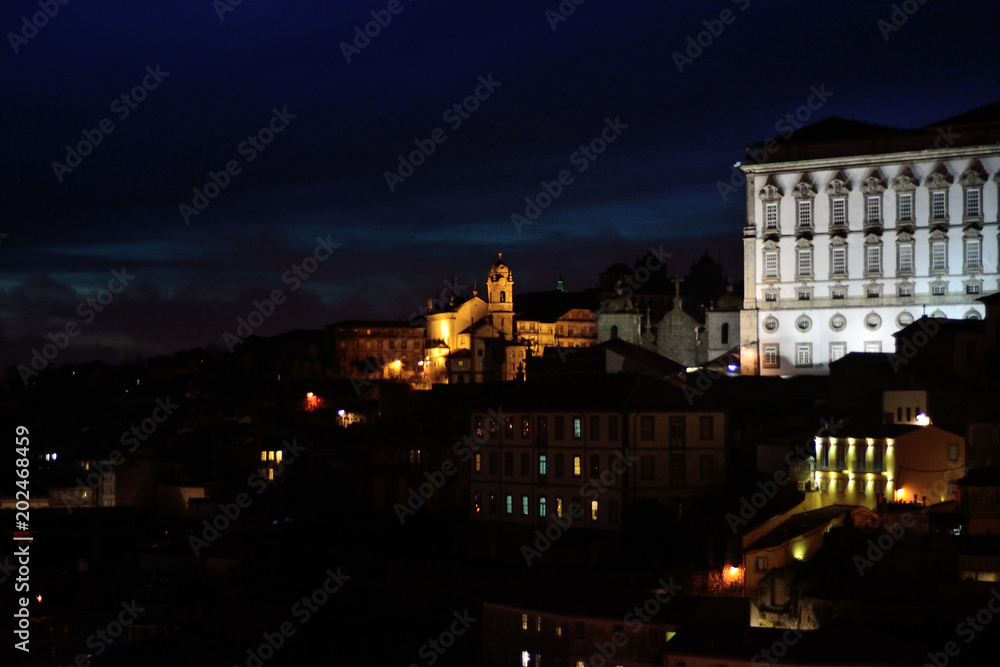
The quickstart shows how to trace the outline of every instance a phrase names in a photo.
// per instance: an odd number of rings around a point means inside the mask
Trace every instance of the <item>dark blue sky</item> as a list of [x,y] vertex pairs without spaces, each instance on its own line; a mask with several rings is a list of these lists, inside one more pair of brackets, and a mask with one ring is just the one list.
[[[833,93],[809,121],[834,115],[898,127],[921,126],[1000,99],[997,65],[1000,8],[995,1],[908,3],[913,14],[896,31],[882,31],[894,10],[891,2],[810,3],[754,0],[689,2],[587,0],[553,30],[545,11],[557,11],[558,2],[401,0],[389,24],[347,63],[342,48],[388,1],[288,2],[245,0],[222,17],[211,0],[117,3],[69,2],[33,33],[22,21],[40,11],[38,2],[15,0],[3,4],[2,106],[4,146],[0,268],[0,364],[23,363],[70,319],[82,328],[55,362],[100,358],[111,361],[216,342],[275,288],[288,297],[257,332],[266,335],[353,317],[407,317],[454,276],[463,284],[483,279],[498,250],[504,252],[520,292],[551,288],[560,273],[571,290],[593,286],[598,272],[617,260],[631,261],[652,245],[673,253],[678,273],[706,248],[739,278],[743,197],[720,198],[715,182],[726,179],[748,143],[774,136],[776,122],[805,103],[813,86]],[[390,191],[383,174],[439,127],[446,138],[411,176]],[[535,221],[518,232],[510,217],[565,169],[574,179]],[[178,209],[232,160],[240,173],[187,225]],[[77,307],[123,267],[136,278],[88,323]],[[341,245],[295,292],[283,274],[313,252],[318,235]],[[114,128],[71,172],[52,167],[107,117]],[[599,137],[607,117],[628,125],[581,173],[575,150]],[[458,127],[446,112],[490,77],[499,84]],[[240,144],[270,123],[275,107],[294,116],[261,152]],[[706,29],[705,20],[721,31],[680,73],[673,56]],[[145,82],[150,89],[132,109],[116,99]]]

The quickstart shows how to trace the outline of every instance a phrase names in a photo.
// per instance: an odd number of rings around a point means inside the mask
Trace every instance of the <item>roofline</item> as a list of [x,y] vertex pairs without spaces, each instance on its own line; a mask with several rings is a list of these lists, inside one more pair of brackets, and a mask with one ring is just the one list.
[[[857,166],[887,165],[902,162],[913,162],[968,157],[975,157],[991,155],[1000,152],[1000,144],[985,144],[977,146],[885,153],[856,155],[828,158],[817,158],[797,161],[769,162],[741,165],[740,169],[747,174],[766,174],[784,171],[804,171],[851,168],[853,162],[864,163]],[[834,144],[837,142],[822,142]]]

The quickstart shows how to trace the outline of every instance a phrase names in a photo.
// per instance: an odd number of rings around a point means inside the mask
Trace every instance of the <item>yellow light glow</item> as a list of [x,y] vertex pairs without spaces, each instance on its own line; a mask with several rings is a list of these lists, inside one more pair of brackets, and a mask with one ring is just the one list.
[[916,416],[916,421],[917,425],[923,426],[927,426],[932,424],[930,417],[924,413],[921,413]]
[[806,546],[804,542],[799,542],[794,545],[792,550],[794,558],[798,560],[804,560],[806,552]]
[[275,459],[277,463],[281,463],[282,459],[282,450],[277,450],[279,451],[276,451]]
[[848,443],[850,446],[854,446],[855,444],[855,438],[851,437],[849,438],[848,439]]
[[868,445],[873,445],[874,443],[874,438],[867,438],[866,440]]
[[311,399],[315,396],[313,392],[308,392],[306,395],[307,399]]
[[895,491],[896,501],[901,501],[905,496],[905,490],[902,488],[900,488]]
[[887,438],[886,441],[887,447],[892,447],[894,443],[894,440],[890,438]]

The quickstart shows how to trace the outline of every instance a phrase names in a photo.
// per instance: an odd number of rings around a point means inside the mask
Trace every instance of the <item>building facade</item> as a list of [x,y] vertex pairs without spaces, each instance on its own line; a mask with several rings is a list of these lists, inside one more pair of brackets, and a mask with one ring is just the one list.
[[830,363],[850,352],[893,352],[893,334],[924,315],[954,319],[982,319],[984,309],[978,298],[998,289],[997,179],[1000,168],[1000,118],[995,108],[946,121],[951,143],[942,141],[937,127],[914,131],[891,130],[832,118],[805,129],[783,145],[766,147],[771,160],[742,166],[747,179],[744,237],[744,304],[740,319],[742,374],[785,375],[827,373]]

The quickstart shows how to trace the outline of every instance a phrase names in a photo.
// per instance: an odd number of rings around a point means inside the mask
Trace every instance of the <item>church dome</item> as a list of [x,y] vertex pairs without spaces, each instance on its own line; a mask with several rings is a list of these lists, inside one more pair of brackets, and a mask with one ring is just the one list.
[[715,305],[715,310],[726,311],[737,311],[742,309],[742,299],[735,294],[734,295],[732,283],[727,286],[727,292],[721,296],[720,296]]

